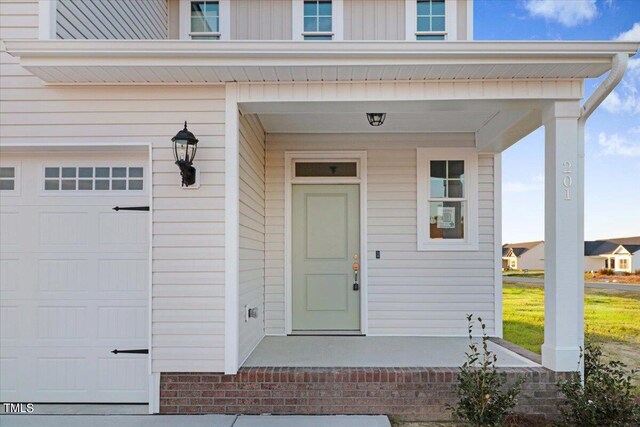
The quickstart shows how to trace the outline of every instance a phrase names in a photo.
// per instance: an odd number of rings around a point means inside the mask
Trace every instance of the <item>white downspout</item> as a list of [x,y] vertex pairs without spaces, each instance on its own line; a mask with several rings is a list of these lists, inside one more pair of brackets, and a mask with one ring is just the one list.
[[579,119],[580,124],[583,126],[588,118],[621,81],[627,68],[629,58],[626,53],[617,53],[612,60],[612,67],[610,72],[603,82],[596,89],[583,105],[581,109],[581,115]]
[[[590,116],[614,89],[620,82],[624,76],[628,63],[628,54],[624,53],[616,53],[612,60],[612,66],[611,70],[605,79],[585,102],[580,110],[580,116],[578,119],[578,159],[577,179],[582,183],[584,182],[585,132],[585,123]],[[580,185],[578,193],[578,208],[580,212],[584,212],[584,185]],[[578,246],[582,252],[584,245],[584,220],[580,221],[578,233],[580,237],[580,241]],[[579,253],[579,258],[577,275],[582,278],[584,274],[584,258],[583,253]],[[584,300],[584,282],[579,288],[579,296],[580,300]],[[582,377],[584,380],[584,361],[581,360],[579,369]],[[580,321],[579,330],[584,331],[584,316],[580,316]],[[584,336],[580,343],[581,348],[584,348]]]

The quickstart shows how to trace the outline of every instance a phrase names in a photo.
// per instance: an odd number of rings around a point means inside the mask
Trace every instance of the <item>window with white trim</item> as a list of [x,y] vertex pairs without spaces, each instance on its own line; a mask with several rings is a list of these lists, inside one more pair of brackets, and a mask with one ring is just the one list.
[[417,195],[418,209],[418,250],[477,250],[477,152],[473,149],[433,149],[419,148],[417,153],[418,167],[418,191]]
[[220,6],[219,1],[213,1],[206,0],[202,1],[190,1],[190,28],[189,35],[192,40],[219,40],[221,35],[220,30]]
[[144,191],[144,168],[138,166],[134,167],[118,166],[111,167],[105,166],[88,167],[62,166],[46,166],[44,169],[44,183],[43,187],[45,192],[68,191]]
[[445,40],[446,35],[445,16],[445,0],[418,0],[416,4],[417,11],[416,16],[416,40],[432,41],[441,40]]
[[332,21],[333,19],[332,0],[304,0],[303,33],[304,40],[333,40],[333,26]]
[[318,41],[325,40],[342,40],[344,27],[343,19],[344,11],[344,5],[343,0],[292,0],[292,35],[294,40],[314,40]]
[[0,191],[16,191],[17,187],[16,178],[16,167],[0,167]]
[[229,40],[230,36],[230,0],[182,0],[179,2],[180,12],[180,39],[187,40]]

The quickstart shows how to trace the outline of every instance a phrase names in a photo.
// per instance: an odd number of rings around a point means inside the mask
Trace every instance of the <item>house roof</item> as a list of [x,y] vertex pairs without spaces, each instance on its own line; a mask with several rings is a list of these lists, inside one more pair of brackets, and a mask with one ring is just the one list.
[[600,240],[602,241],[608,241],[616,243],[623,245],[640,245],[640,236],[633,236],[629,237],[615,238],[605,239]]
[[640,244],[622,244],[623,247],[632,254],[636,254],[635,253],[640,251]]
[[596,256],[605,254],[609,254],[615,251],[620,245],[616,243],[608,241],[584,241],[584,256]]
[[640,47],[638,42],[494,41],[450,41],[439,43],[425,43],[413,41],[339,41],[328,43],[312,43],[301,41],[236,41],[210,42],[182,40],[11,40],[4,43],[9,54],[20,58],[21,65],[44,81],[50,83],[181,83],[332,81],[446,80],[584,79],[598,77],[611,69],[613,56],[619,53],[634,56]]
[[631,237],[605,239],[593,241],[585,241],[585,255],[589,256],[593,256],[612,253],[620,246],[632,254],[636,252],[640,251],[640,236],[633,236]]
[[508,256],[511,249],[512,248],[504,247],[503,245],[502,250],[502,256],[504,257]]
[[534,241],[530,242],[527,242],[508,244],[503,245],[503,254],[505,248],[512,249],[515,256],[518,257],[526,252],[544,242],[542,241]]

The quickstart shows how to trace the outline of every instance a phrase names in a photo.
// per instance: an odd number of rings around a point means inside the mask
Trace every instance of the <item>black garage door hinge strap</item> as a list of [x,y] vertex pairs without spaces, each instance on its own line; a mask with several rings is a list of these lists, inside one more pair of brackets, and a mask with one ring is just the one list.
[[121,353],[140,354],[148,354],[150,350],[146,349],[139,349],[125,350],[121,350],[115,349],[110,352],[117,355]]
[[148,211],[150,210],[149,206],[141,206],[127,207],[123,207],[118,206],[111,208],[115,211],[125,210],[130,211]]

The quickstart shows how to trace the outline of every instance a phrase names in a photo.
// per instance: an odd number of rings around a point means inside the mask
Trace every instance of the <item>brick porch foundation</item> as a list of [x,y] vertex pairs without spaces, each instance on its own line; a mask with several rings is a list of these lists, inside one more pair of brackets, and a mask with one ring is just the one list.
[[[160,396],[160,412],[167,414],[200,413],[235,414],[377,414],[394,415],[406,420],[450,420],[450,415],[444,405],[456,403],[456,395],[453,388],[457,378],[458,368],[242,368],[236,376],[210,373],[161,373]],[[556,413],[556,404],[558,397],[555,384],[559,374],[540,367],[532,368],[501,368],[512,380],[517,375],[523,375],[527,378],[517,409],[518,413],[547,418],[553,418]]]

